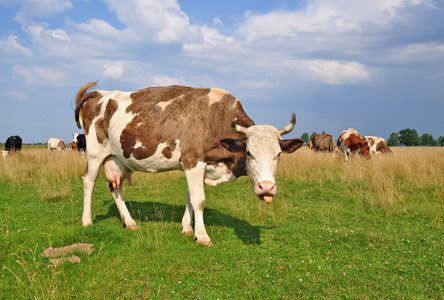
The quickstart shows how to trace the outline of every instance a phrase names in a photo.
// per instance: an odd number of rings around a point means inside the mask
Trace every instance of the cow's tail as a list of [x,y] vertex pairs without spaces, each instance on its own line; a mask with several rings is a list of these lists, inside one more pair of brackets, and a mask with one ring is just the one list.
[[97,80],[96,82],[91,82],[84,85],[80,88],[77,94],[76,98],[75,119],[77,125],[80,130],[83,126],[82,112],[82,108],[83,104],[91,97],[85,96],[86,92],[91,88],[97,84]]

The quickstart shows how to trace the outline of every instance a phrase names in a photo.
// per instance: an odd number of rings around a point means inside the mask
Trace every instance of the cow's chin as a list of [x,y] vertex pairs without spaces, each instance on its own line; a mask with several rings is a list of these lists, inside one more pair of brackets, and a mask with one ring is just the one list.
[[263,200],[268,204],[270,204],[273,200],[273,196],[267,195],[258,195],[259,199]]

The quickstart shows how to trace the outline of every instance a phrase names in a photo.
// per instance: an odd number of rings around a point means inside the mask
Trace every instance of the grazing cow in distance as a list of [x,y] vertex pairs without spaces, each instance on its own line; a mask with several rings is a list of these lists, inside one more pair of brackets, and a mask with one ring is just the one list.
[[21,150],[22,146],[22,141],[21,137],[17,136],[11,136],[6,140],[5,145],[5,150],[2,150],[1,153],[2,153],[2,157],[6,157],[12,152],[18,152]]
[[367,158],[371,158],[370,148],[366,141],[362,139],[358,132],[352,128],[342,131],[342,132],[337,141],[337,145],[340,151],[344,153],[346,161],[351,153],[357,152],[361,155]]
[[86,150],[86,141],[85,134],[75,133],[73,133],[73,139],[72,144],[75,144],[78,151],[82,151],[85,152]]
[[335,147],[335,143],[334,139],[331,135],[327,134],[317,134],[312,137],[312,138],[310,142],[312,146],[310,149],[315,149],[313,150],[320,151],[333,152]]
[[48,146],[48,150],[63,150],[67,149],[65,147],[64,141],[62,139],[54,138],[49,138],[47,142]]
[[[223,182],[231,182],[244,175],[248,175],[257,196],[267,203],[271,203],[277,190],[275,174],[281,152],[293,153],[304,144],[302,139],[281,140],[281,136],[289,132],[294,128],[296,120],[294,113],[289,124],[281,129],[268,125],[255,125],[244,111],[238,99],[223,90],[216,88],[197,88],[181,86],[154,87],[132,92],[110,91],[97,90],[87,93],[96,83],[89,83],[80,88],[76,98],[75,118],[79,128],[84,128],[88,146],[87,157],[87,168],[82,176],[84,183],[84,207],[82,221],[84,226],[92,224],[91,211],[91,197],[96,179],[103,163],[108,183],[122,220],[127,228],[134,229],[137,225],[130,215],[123,199],[122,190],[123,180],[127,179],[129,184],[133,171],[158,172],[173,170],[184,170],[188,186],[188,199],[182,222],[182,234],[193,235],[199,244],[213,245],[204,225],[203,212],[205,201],[204,184],[214,186]],[[192,221],[194,213],[195,227],[193,232]]]
[[362,136],[362,138],[366,141],[370,148],[370,151],[371,155],[377,155],[381,154],[392,153],[392,152],[388,146],[386,140],[380,137],[372,136]]
[[20,151],[22,147],[22,140],[20,136],[14,135],[16,136],[11,136],[6,140],[5,145],[5,151],[9,152],[14,151]]

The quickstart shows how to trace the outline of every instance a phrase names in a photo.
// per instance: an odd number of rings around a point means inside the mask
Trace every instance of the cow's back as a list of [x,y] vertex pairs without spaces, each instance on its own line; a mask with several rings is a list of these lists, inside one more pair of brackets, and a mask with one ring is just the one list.
[[331,152],[334,150],[335,144],[334,139],[331,135],[327,134],[320,134],[313,136],[312,140],[313,144],[313,146],[316,150],[323,151],[327,151]]
[[254,125],[253,121],[247,116],[238,100],[223,90],[217,89],[194,88],[181,86],[149,88],[135,92],[101,91],[96,91],[86,94],[77,102],[76,115],[77,120],[81,117],[86,136],[89,151],[91,141],[107,148],[123,160],[142,161],[158,154],[159,144],[163,146],[161,155],[167,159],[180,151],[180,160],[185,168],[191,168],[196,165],[197,161],[214,162],[225,160],[234,155],[220,145],[220,140],[226,138],[244,138],[240,134],[231,130],[231,123],[234,118],[238,118],[238,124],[247,127]]

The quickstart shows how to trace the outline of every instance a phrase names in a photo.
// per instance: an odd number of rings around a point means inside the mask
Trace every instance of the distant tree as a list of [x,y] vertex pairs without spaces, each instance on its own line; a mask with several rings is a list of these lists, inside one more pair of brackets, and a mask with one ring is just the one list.
[[444,136],[440,136],[438,139],[438,143],[440,146],[444,146]]
[[390,134],[390,137],[387,142],[388,144],[388,146],[399,146],[399,133],[392,132],[394,133]]
[[438,142],[434,139],[432,135],[427,133],[424,133],[421,137],[421,145],[426,146],[438,146]]
[[310,141],[312,137],[318,134],[318,133],[314,131],[310,136]]
[[416,146],[420,145],[421,141],[416,130],[417,129],[412,129],[408,128],[399,131],[399,142],[404,145],[407,146]]
[[302,139],[304,140],[307,145],[310,140],[310,138],[307,132],[306,132],[302,134],[301,139]]
[[322,133],[322,134],[326,134],[324,130]]

